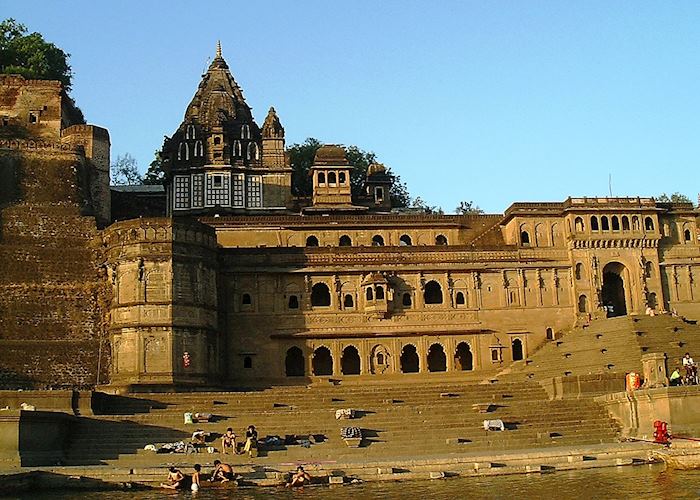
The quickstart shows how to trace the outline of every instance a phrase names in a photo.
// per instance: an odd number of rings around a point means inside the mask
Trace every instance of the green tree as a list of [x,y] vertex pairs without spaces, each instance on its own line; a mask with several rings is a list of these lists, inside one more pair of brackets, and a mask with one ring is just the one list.
[[162,162],[159,151],[156,151],[154,155],[154,159],[149,165],[149,167],[142,179],[143,184],[148,185],[157,185],[162,184],[165,178],[164,172],[162,168]]
[[421,197],[417,197],[411,201],[410,208],[423,213],[428,214],[445,214],[442,208],[438,206],[434,206],[428,205]]
[[67,92],[71,89],[72,78],[73,74],[68,61],[70,55],[52,43],[48,42],[37,32],[29,33],[25,25],[10,18],[0,22],[0,73],[9,74],[19,74],[27,78],[36,79],[59,80]]
[[459,205],[455,209],[455,213],[461,215],[482,214],[485,212],[481,208],[472,201],[461,201]]
[[659,196],[655,199],[660,202],[683,203],[692,203],[692,200],[687,196],[678,192],[676,192],[670,195],[663,193]]
[[[315,138],[308,138],[301,144],[293,144],[287,150],[292,171],[292,193],[297,196],[312,196],[312,182],[309,171],[312,166],[316,152],[323,144]],[[375,153],[365,151],[355,146],[347,146],[346,151],[346,157],[352,167],[350,175],[351,190],[354,198],[363,195],[362,190],[369,165],[377,161]],[[404,207],[408,205],[410,198],[406,184],[402,182],[399,176],[394,176],[394,181],[390,193],[393,207]],[[391,170],[387,169],[387,173],[391,174]]]
[[137,161],[128,153],[117,156],[116,160],[112,163],[110,168],[111,174],[111,185],[136,185],[143,184],[143,179],[138,170]]

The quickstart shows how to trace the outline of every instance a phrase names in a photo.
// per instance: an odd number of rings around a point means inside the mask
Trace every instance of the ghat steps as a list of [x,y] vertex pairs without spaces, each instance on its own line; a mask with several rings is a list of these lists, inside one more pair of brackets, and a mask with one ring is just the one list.
[[502,381],[535,380],[543,381],[552,377],[617,373],[621,375],[630,371],[642,372],[641,356],[647,353],[664,352],[667,356],[667,363],[669,371],[678,364],[686,351],[700,356],[700,325],[667,315],[652,316],[627,316],[595,320],[585,327],[576,327],[560,338],[551,341],[526,359],[515,363],[498,374],[496,378]]
[[[186,440],[198,428],[218,434],[231,426],[240,437],[248,425],[255,424],[262,438],[269,435],[313,435],[318,437],[309,449],[294,445],[281,446],[268,450],[261,446],[260,457],[252,461],[305,462],[376,460],[402,457],[455,455],[473,452],[487,452],[562,445],[582,445],[616,441],[618,428],[603,409],[591,400],[569,401],[550,401],[539,384],[530,382],[482,384],[435,381],[387,386],[352,385],[278,387],[259,391],[207,393],[169,393],[107,399],[103,407],[109,414],[80,419],[67,456],[67,465],[109,464],[116,467],[157,466],[176,461],[193,461],[210,462],[220,455],[162,455],[142,450],[146,444]],[[365,439],[360,449],[348,448],[340,437],[340,428],[350,425],[362,428]],[[210,412],[218,417],[215,422],[187,425],[183,423],[183,412]],[[508,429],[503,432],[483,431],[482,420],[487,419],[503,419]],[[335,420],[335,409],[352,408],[359,411],[359,418],[351,420]],[[491,403],[491,413],[479,413],[471,406],[476,403]],[[229,456],[225,459],[233,463],[249,463],[248,456]]]

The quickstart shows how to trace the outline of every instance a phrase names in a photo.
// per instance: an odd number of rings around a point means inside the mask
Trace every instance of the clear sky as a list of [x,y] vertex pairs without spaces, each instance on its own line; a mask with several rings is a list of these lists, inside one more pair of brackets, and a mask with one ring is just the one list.
[[489,212],[502,212],[514,201],[558,201],[570,196],[607,196],[610,173],[614,196],[648,196],[678,191],[697,199],[700,155],[700,2],[694,1],[466,1],[200,1],[68,1],[0,0],[1,18],[13,17],[70,53],[75,76],[73,95],[88,121],[110,129],[113,156],[129,152],[144,171],[162,140],[176,129],[220,38],[224,55],[260,125],[270,105],[275,106],[286,130],[288,145],[314,136],[324,142],[352,144],[373,152],[408,184],[411,194],[450,211],[462,200],[472,200]]

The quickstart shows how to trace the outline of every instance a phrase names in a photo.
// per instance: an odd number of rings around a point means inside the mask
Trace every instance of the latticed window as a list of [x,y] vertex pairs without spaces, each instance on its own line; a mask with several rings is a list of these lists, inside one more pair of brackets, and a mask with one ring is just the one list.
[[192,208],[204,208],[204,174],[194,174],[192,177]]
[[233,186],[232,187],[233,196],[232,201],[232,205],[235,207],[244,207],[244,174],[234,174],[232,181]]
[[207,173],[206,180],[207,206],[230,206],[230,178],[228,173]]
[[180,210],[189,209],[190,205],[190,180],[189,176],[175,176],[174,183],[174,210]]
[[262,180],[261,176],[247,176],[247,206],[251,208],[255,208],[262,207]]

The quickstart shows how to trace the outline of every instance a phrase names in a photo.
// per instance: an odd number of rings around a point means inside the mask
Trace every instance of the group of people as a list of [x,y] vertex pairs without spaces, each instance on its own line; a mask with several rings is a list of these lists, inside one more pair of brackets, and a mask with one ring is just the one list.
[[221,439],[221,443],[222,453],[227,454],[230,452],[237,455],[247,453],[252,456],[252,450],[257,449],[258,433],[254,425],[249,425],[246,431],[245,442],[242,451],[239,451],[236,435],[231,427],[227,428]]
[[687,351],[681,361],[684,373],[682,376],[680,366],[676,367],[669,378],[671,386],[688,385],[698,385],[698,373],[697,366],[693,359]]
[[[201,478],[201,464],[194,464],[192,474],[186,474],[175,467],[170,467],[166,482],[160,485],[162,488],[175,490],[185,490],[189,489],[194,492],[199,491]],[[215,459],[213,470],[208,481],[225,483],[237,479],[232,466]],[[290,475],[290,479],[286,484],[287,487],[301,487],[311,483],[311,476],[306,472],[302,466],[298,466],[296,472]]]

